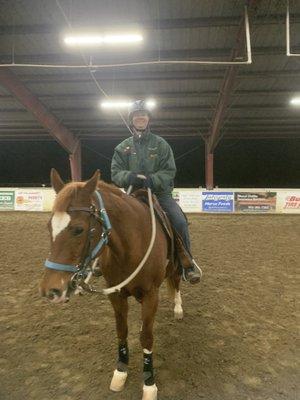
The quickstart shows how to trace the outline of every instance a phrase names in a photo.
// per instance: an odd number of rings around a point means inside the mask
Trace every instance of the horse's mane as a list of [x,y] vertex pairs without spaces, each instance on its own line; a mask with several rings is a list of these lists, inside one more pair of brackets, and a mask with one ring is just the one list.
[[124,194],[123,193],[120,188],[119,188],[113,184],[109,184],[101,180],[100,180],[98,184],[98,185],[97,189],[101,190],[102,189],[107,190],[112,193],[120,197]]
[[[72,199],[76,198],[79,190],[84,187],[86,182],[70,182],[64,186],[62,190],[58,193],[55,199],[53,208],[53,212],[63,212],[67,210],[71,203]],[[103,181],[99,181],[97,188],[98,190],[111,193],[120,197],[122,196],[123,192],[117,187],[112,184],[109,184]]]

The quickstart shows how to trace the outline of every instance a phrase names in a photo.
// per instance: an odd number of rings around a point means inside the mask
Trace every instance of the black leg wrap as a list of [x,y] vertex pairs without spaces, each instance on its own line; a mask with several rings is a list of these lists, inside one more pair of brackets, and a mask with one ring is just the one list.
[[155,383],[154,379],[153,364],[152,353],[150,354],[145,354],[144,352],[144,359],[143,376],[145,385],[150,386],[154,384]]
[[124,344],[119,344],[118,355],[117,370],[122,372],[126,372],[128,368],[129,358],[129,354],[127,342]]

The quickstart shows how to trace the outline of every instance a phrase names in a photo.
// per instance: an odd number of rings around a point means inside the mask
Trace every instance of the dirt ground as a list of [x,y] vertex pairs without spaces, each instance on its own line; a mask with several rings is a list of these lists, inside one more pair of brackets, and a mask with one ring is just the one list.
[[[296,297],[299,292],[296,285],[296,272],[300,262],[300,216],[195,215],[189,216],[194,255],[202,263],[204,272],[203,283],[194,287],[182,284],[183,304],[186,318],[181,322],[173,321],[173,305],[167,297],[166,288],[162,287],[160,306],[156,320],[154,358],[160,400],[194,400],[198,399],[217,400],[290,400],[300,398],[300,376],[296,350],[297,322]],[[37,287],[42,274],[42,266],[48,251],[48,238],[46,223],[49,215],[41,213],[0,213],[1,249],[0,269],[1,273],[0,358],[0,400],[110,400],[141,400],[142,374],[142,352],[139,344],[140,306],[131,299],[129,323],[130,369],[125,391],[115,395],[108,390],[116,358],[116,341],[113,312],[107,299],[87,294],[73,297],[70,302],[61,306],[48,304],[39,298]]]

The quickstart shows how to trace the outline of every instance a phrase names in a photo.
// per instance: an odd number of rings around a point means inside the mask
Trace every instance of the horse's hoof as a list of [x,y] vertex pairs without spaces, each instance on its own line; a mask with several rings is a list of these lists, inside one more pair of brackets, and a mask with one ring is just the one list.
[[179,310],[181,311],[176,311],[174,312],[174,316],[175,320],[182,320],[183,318],[183,310]]
[[183,310],[181,305],[177,304],[176,306],[175,304],[174,311],[174,316],[175,320],[182,320],[183,318]]
[[157,394],[158,390],[156,384],[150,386],[144,385],[143,388],[143,395],[142,400],[157,400]]
[[123,372],[121,371],[115,370],[113,376],[112,381],[111,379],[110,390],[111,390],[115,392],[119,392],[123,390],[124,388],[127,377],[127,372]]

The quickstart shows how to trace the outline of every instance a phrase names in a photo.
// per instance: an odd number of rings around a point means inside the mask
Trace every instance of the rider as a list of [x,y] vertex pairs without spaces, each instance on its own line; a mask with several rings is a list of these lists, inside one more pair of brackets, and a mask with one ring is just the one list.
[[172,196],[176,171],[176,167],[172,150],[169,144],[162,138],[150,132],[149,123],[151,115],[146,102],[142,100],[137,100],[130,106],[128,118],[132,136],[126,139],[115,148],[111,166],[111,173],[112,181],[117,185],[121,187],[128,188],[131,184],[134,189],[150,187],[152,191],[156,196],[162,208],[167,214],[171,223],[182,238],[185,248],[190,256],[190,266],[182,268],[183,274],[183,279],[192,283],[199,283],[202,274],[201,270],[197,265],[191,255],[189,234],[187,221],[181,209]]

